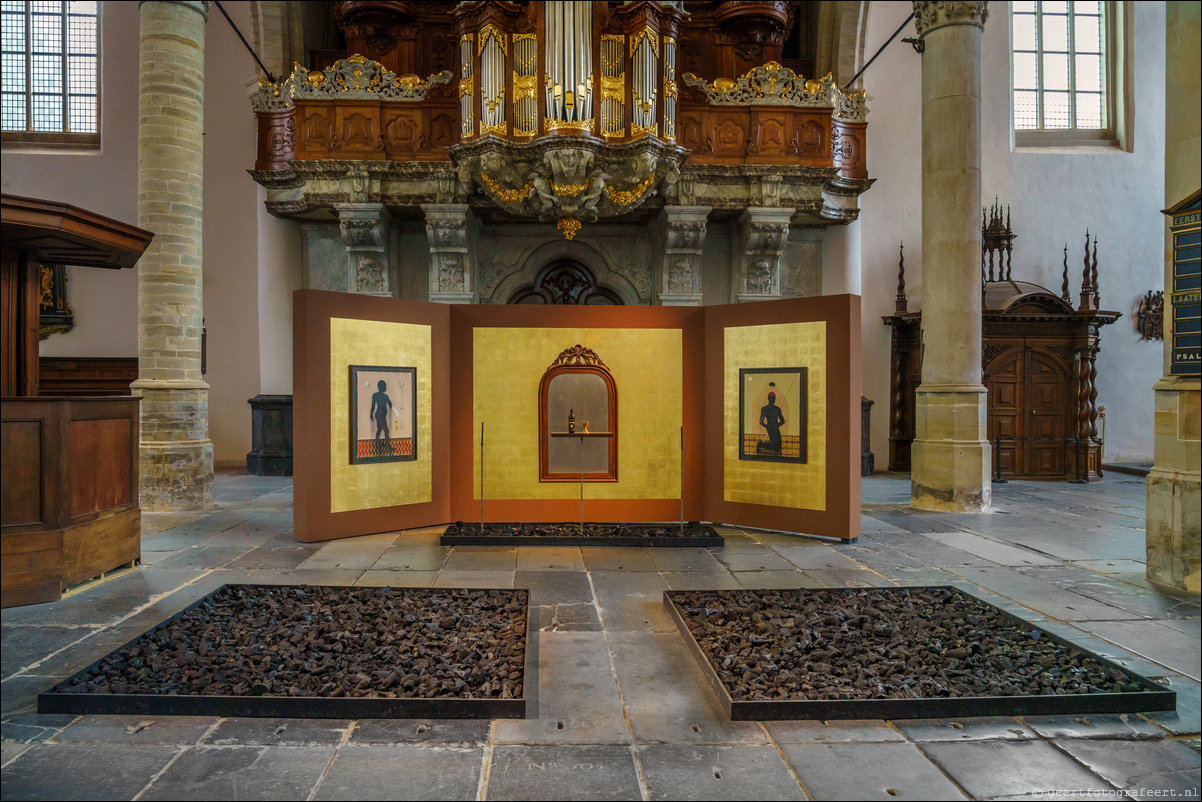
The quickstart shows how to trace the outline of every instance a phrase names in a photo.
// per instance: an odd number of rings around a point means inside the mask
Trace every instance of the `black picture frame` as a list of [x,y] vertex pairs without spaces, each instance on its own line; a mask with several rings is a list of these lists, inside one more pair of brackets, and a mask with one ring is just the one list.
[[[740,460],[797,464],[804,464],[808,461],[807,446],[808,406],[807,383],[807,367],[781,367],[777,368],[742,368],[739,372],[739,437],[737,445]],[[796,430],[796,434],[782,435],[780,450],[771,447],[771,435],[769,431],[747,431],[748,403],[755,405],[749,409],[767,409],[767,392],[776,393],[778,386],[783,408],[787,399],[787,414],[782,410],[785,426]]]
[[[417,425],[416,394],[417,370],[413,367],[351,365],[349,372],[349,428],[350,434],[349,451],[351,464],[360,464],[413,461],[417,459],[419,447]],[[360,408],[364,391],[373,395],[381,391],[372,389],[382,379],[388,388],[397,387],[401,396],[399,405],[389,394],[388,401],[397,416],[386,416],[385,432],[390,432],[389,425],[399,425],[402,414],[409,424],[409,437],[374,437],[379,432],[361,432],[360,425],[362,419]],[[396,385],[382,377],[396,375]],[[409,412],[406,416],[404,411],[407,404]],[[402,379],[408,376],[407,385]],[[382,439],[387,446],[379,445]],[[369,405],[368,416],[373,411]]]

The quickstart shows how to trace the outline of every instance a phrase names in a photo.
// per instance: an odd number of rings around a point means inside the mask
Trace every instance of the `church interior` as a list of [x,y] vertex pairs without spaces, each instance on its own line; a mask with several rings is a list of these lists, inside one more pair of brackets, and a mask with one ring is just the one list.
[[1196,2],[691,0],[2,2],[2,126],[0,796],[4,799],[852,799],[1199,798],[1202,724],[1200,272],[1202,181],[1202,7]]

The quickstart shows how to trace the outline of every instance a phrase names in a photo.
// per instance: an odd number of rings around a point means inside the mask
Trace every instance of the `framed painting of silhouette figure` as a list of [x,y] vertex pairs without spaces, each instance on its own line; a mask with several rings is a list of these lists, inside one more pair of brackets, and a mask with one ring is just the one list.
[[350,370],[350,403],[351,425],[350,464],[408,461],[416,460],[418,452],[416,410],[416,367],[388,367],[351,365]]
[[741,460],[793,463],[807,463],[807,368],[767,368],[741,369],[739,377],[740,399],[740,423],[739,456]]

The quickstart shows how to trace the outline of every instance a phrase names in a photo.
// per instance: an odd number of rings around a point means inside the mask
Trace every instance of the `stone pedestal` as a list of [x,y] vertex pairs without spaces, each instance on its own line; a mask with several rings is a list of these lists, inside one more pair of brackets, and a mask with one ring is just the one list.
[[293,434],[292,395],[263,395],[247,400],[252,410],[252,449],[247,455],[247,472],[253,475],[266,476],[292,476]]
[[733,295],[737,302],[781,299],[781,263],[789,233],[789,225],[794,209],[775,207],[752,207],[745,210],[738,221],[740,247],[739,263],[732,273],[735,285]]
[[475,285],[475,245],[477,237],[477,222],[468,204],[424,204],[420,207],[425,211],[427,236],[430,252],[430,302],[469,304],[476,300]]
[[[1147,579],[1155,585],[1174,592],[1199,593],[1202,576],[1200,545],[1202,494],[1202,383],[1198,376],[1171,375],[1172,335],[1166,331],[1164,341],[1164,377],[1155,384],[1155,463],[1147,478],[1146,519]],[[1202,135],[1198,76],[1202,66],[1202,11],[1195,2],[1170,2],[1166,4],[1166,55],[1165,208],[1171,207],[1194,193],[1202,182],[1199,154]],[[1173,281],[1171,260],[1166,259],[1164,319],[1169,326],[1173,318],[1171,291]],[[1166,225],[1166,254],[1172,256],[1173,243]]]
[[702,252],[710,207],[680,206],[665,206],[660,219],[663,255],[658,297],[660,305],[677,306],[702,306]]
[[922,381],[916,399],[916,436],[912,446],[912,505],[923,509],[966,512],[981,511],[991,504],[990,447],[987,441],[987,392],[982,383],[980,236],[979,225],[981,144],[980,119],[981,39],[988,3],[914,2],[916,28],[924,44],[922,59],[922,125],[923,345]]
[[348,263],[348,286],[345,292],[390,297],[397,296],[398,278],[389,258],[389,250],[392,221],[391,215],[382,203],[335,203]]
[[212,506],[213,454],[208,432],[208,386],[201,373],[202,299],[203,122],[204,44],[208,2],[169,2],[150,0],[140,4],[138,171],[138,225],[156,235],[139,262],[139,378],[131,386],[131,393],[141,397],[140,505],[150,511],[199,510]]

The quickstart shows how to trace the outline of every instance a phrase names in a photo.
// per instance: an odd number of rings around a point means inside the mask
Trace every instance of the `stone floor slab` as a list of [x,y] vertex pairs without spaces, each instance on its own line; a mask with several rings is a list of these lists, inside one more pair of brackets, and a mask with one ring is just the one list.
[[986,740],[965,743],[931,742],[921,744],[922,750],[958,785],[972,796],[979,799],[1014,798],[1033,798],[1036,791],[1051,792],[1066,790],[1079,791],[1113,791],[1113,786],[1084,768],[1049,743],[1041,741]]
[[405,587],[430,588],[440,573],[435,570],[417,570],[413,571],[403,570],[373,570],[365,571],[355,582],[356,585],[378,587]]
[[587,570],[591,572],[654,572],[658,569],[651,560],[644,549],[632,548],[602,547],[581,547],[582,558]]
[[368,569],[378,560],[397,537],[397,532],[340,539],[327,542],[316,552],[298,567],[302,570],[354,569],[364,571]]
[[539,637],[538,706],[526,719],[498,720],[495,724],[495,743],[502,744],[629,744],[629,738],[605,636],[600,633],[582,632],[554,633],[542,632]]
[[1057,739],[1055,745],[1114,786],[1142,797],[1153,795],[1178,799],[1198,799],[1201,759],[1196,751],[1183,743],[1169,740],[1152,742],[1106,741],[1071,739]]
[[797,569],[790,570],[735,571],[731,574],[741,586],[748,589],[792,589],[818,587],[819,583],[812,577]]
[[759,723],[730,721],[681,638],[678,634],[611,633],[609,640],[627,713],[636,741],[641,744],[668,743],[696,745],[710,744],[763,743],[768,739]]
[[733,800],[805,800],[806,796],[772,745],[711,746],[707,745],[655,745],[640,747],[638,751],[650,799]]
[[516,568],[517,548],[485,547],[462,547],[453,549],[442,569],[447,572],[478,571],[498,572],[503,571],[513,572]]
[[892,721],[891,724],[908,739],[918,742],[965,741],[988,740],[1023,740],[1036,738],[1035,733],[1022,725],[1017,719],[1002,717],[969,717],[954,719],[917,719]]
[[349,720],[297,718],[229,718],[221,720],[217,727],[204,738],[204,745],[223,746],[240,745],[259,746],[338,746],[351,724]]
[[425,571],[430,570],[437,571],[444,568],[451,549],[446,547],[411,545],[394,545],[388,548],[369,569],[375,571],[395,571],[402,570]]
[[658,571],[663,572],[717,572],[722,571],[723,567],[710,550],[698,548],[646,548],[647,555]]
[[517,550],[517,561],[516,566],[518,571],[569,571],[582,572],[586,569],[579,547],[520,546]]
[[1023,724],[1045,738],[1077,738],[1133,740],[1151,740],[1163,738],[1165,731],[1133,714],[1102,714],[1097,715],[1029,716],[1022,717]]
[[1083,624],[1082,628],[1135,653],[1153,660],[1195,680],[1202,679],[1202,652],[1198,638],[1155,622],[1093,621]]
[[464,570],[458,571],[442,570],[435,581],[432,587],[445,588],[466,588],[497,589],[512,588],[514,575],[513,571],[478,571]]
[[315,796],[316,800],[472,800],[476,797],[482,763],[483,748],[422,747],[409,745],[385,746],[360,746],[350,745],[340,750],[331,764]]
[[457,719],[363,719],[356,721],[349,740],[350,744],[359,746],[386,745],[439,746],[462,748],[482,747],[488,743],[492,725],[489,720]]
[[202,746],[186,750],[151,785],[142,798],[148,800],[215,799],[266,800],[307,797],[321,777],[334,753],[333,747]]
[[137,716],[115,715],[86,715],[62,730],[54,739],[61,743],[94,743],[139,745],[154,744],[188,746],[196,744],[209,729],[219,722],[216,717],[186,716]]
[[764,722],[764,726],[777,744],[796,743],[817,743],[900,742],[904,741],[903,736],[883,721],[873,720],[834,720],[830,721],[782,721]]
[[143,746],[126,745],[41,743],[34,746],[6,765],[0,776],[0,800],[89,800],[130,799],[144,788],[150,781],[180,750],[174,747],[157,745]]
[[801,783],[813,799],[906,800],[961,800],[967,798],[916,746],[906,743],[845,743],[817,744],[794,743],[781,745],[782,752],[793,768]]
[[642,795],[632,753],[629,747],[613,746],[579,746],[536,745],[532,746],[503,746],[494,748],[486,797],[492,800],[641,800]]
[[641,572],[627,573],[600,571],[590,575],[605,630],[613,632],[667,632],[675,630],[675,626],[663,605],[663,592],[668,586],[657,572]]

